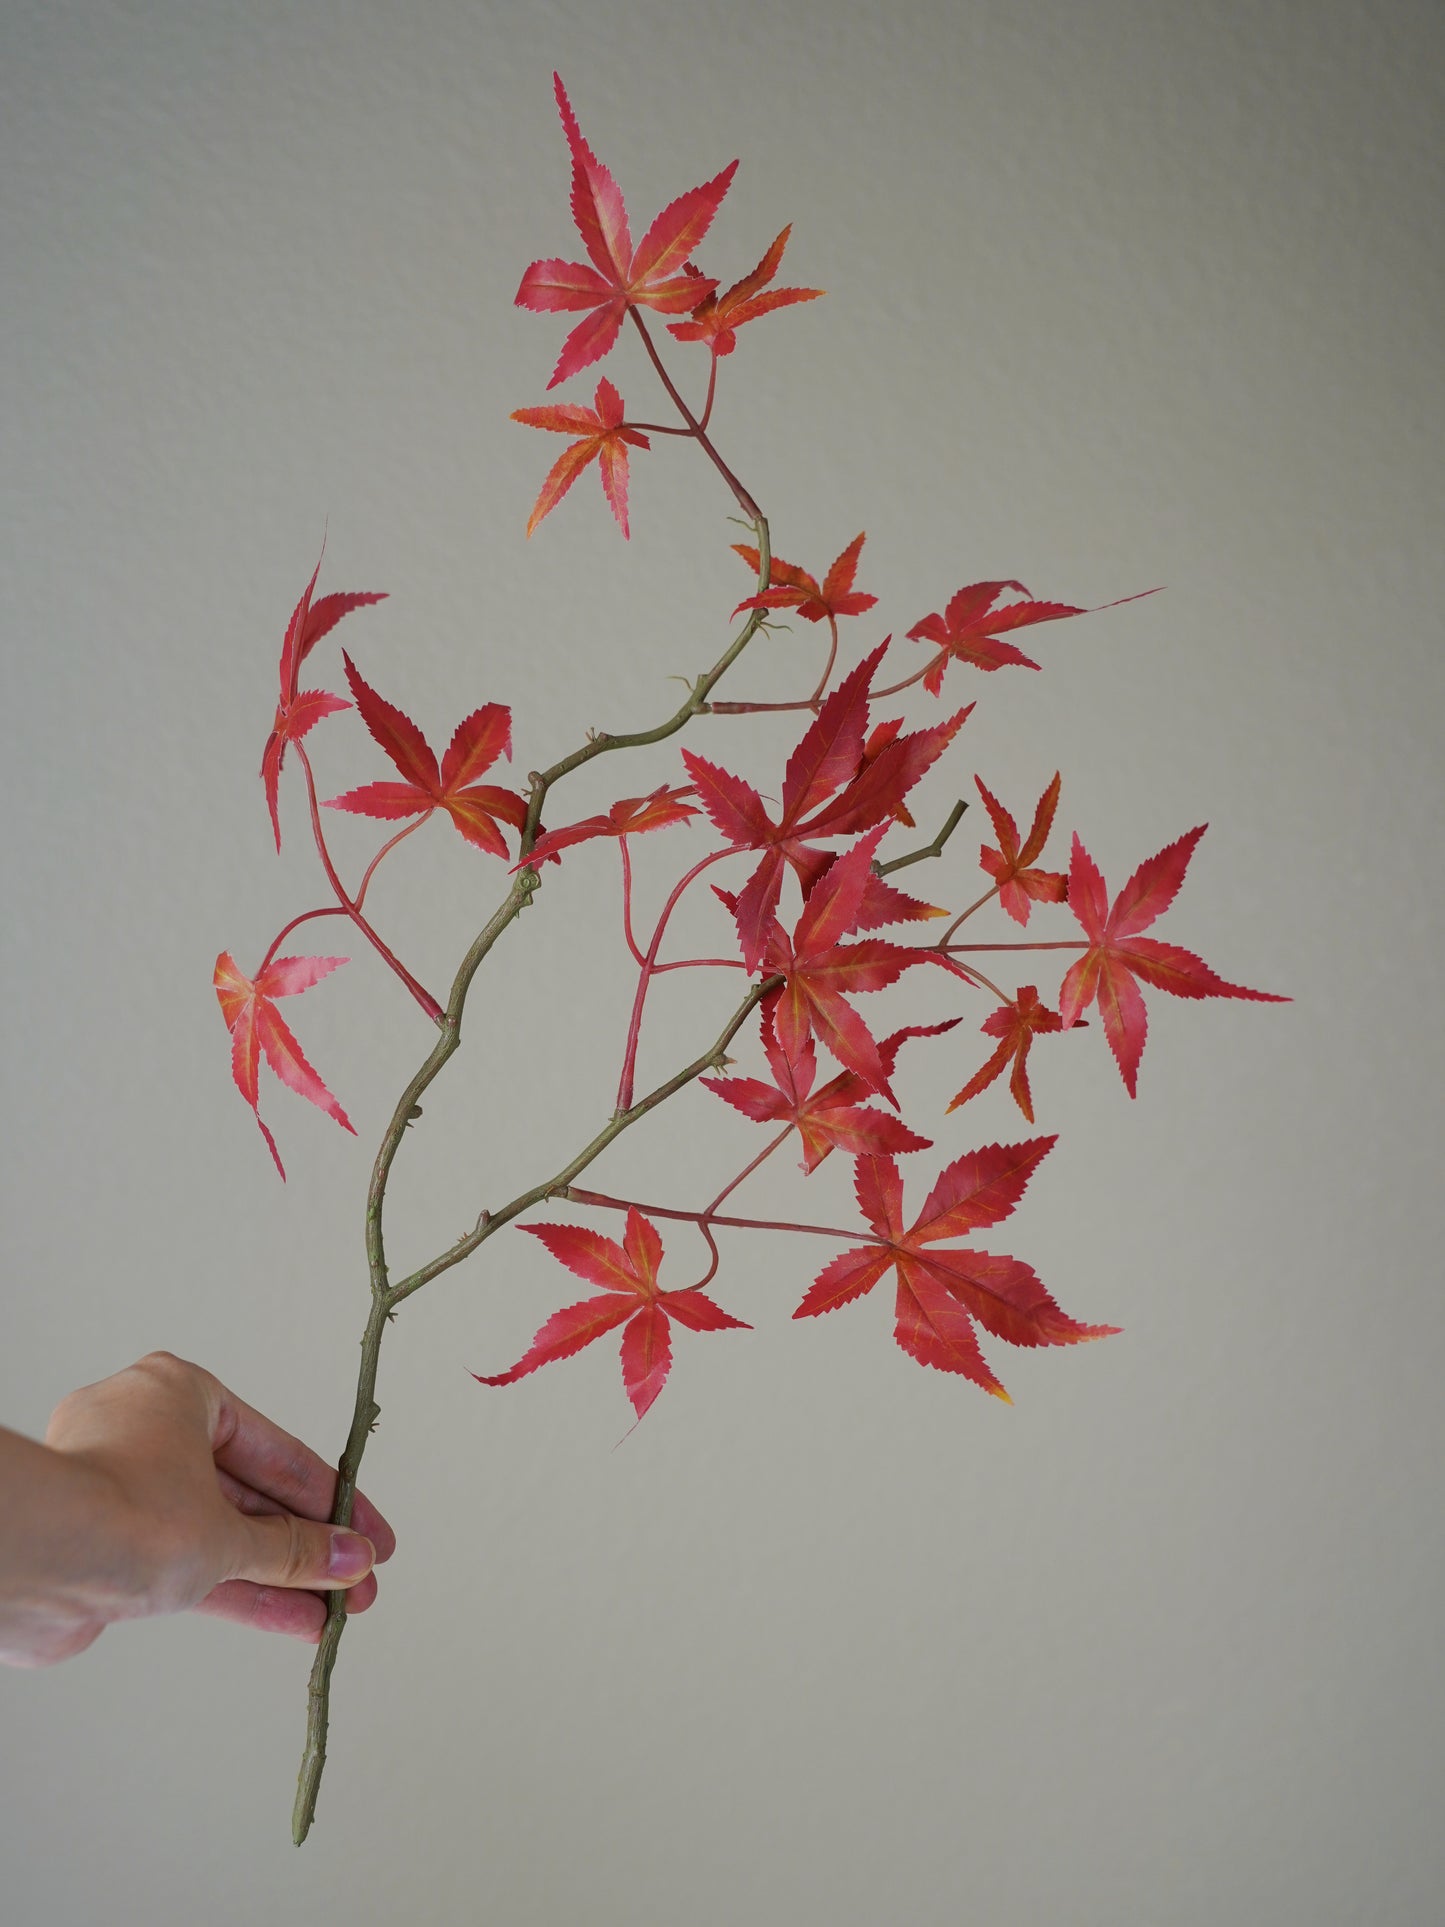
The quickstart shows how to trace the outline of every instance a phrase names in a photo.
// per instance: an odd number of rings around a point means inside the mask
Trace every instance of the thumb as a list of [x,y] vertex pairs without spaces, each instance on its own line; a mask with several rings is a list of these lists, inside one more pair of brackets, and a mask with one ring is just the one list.
[[318,1590],[344,1589],[353,1586],[371,1570],[376,1555],[372,1542],[361,1533],[284,1513],[265,1516],[234,1515],[240,1542],[237,1577],[263,1585]]

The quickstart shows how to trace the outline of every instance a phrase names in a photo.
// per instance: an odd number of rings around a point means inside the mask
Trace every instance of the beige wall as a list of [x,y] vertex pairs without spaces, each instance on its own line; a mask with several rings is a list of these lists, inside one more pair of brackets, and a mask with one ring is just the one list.
[[[815,1327],[787,1319],[815,1258],[780,1238],[730,1244],[719,1296],[759,1331],[680,1347],[673,1385],[637,1433],[601,1350],[502,1392],[467,1376],[508,1363],[557,1296],[546,1254],[514,1235],[410,1305],[389,1339],[367,1481],[402,1539],[377,1608],[345,1641],[319,1827],[301,1856],[286,1841],[307,1654],[198,1617],[119,1629],[60,1672],[0,1678],[0,1839],[6,1916],[20,1927],[283,1921],[794,1926],[1426,1923],[1441,1896],[1439,1089],[1441,28],[1428,4],[1063,0],[952,5],[35,4],[10,0],[0,20],[4,601],[4,1422],[38,1432],[59,1395],[158,1344],[196,1358],[328,1452],[340,1446],[365,1298],[357,1229],[369,1147],[424,1044],[420,1018],[362,961],[297,1010],[307,1045],[359,1124],[359,1143],[274,1088],[267,1107],[293,1176],[283,1191],[233,1089],[208,975],[219,948],[251,955],[315,892],[300,830],[275,858],[255,778],[281,627],[329,525],[325,583],[392,592],[350,630],[362,665],[436,734],[482,699],[513,704],[523,771],[603,727],[653,719],[715,650],[741,583],[721,490],[675,446],[637,463],[627,547],[589,477],[529,545],[521,531],[550,452],[506,415],[541,398],[562,328],[510,305],[530,258],[573,251],[553,66],[642,224],[665,198],[742,156],[706,258],[731,278],[791,219],[789,274],[831,297],[756,327],[727,370],[717,432],[793,559],[824,562],[861,526],[881,636],[983,575],[1092,605],[1161,582],[1167,594],[1053,632],[1044,675],[979,679],[966,766],[1022,802],[1061,766],[1064,807],[1112,879],[1195,822],[1211,825],[1167,934],[1292,1006],[1154,1004],[1138,1105],[1127,1102],[1098,1036],[1038,1080],[1060,1145],[997,1247],[1029,1258],[1075,1314],[1127,1328],[1106,1346],[1003,1357],[1012,1412],[898,1355],[881,1296]],[[497,956],[465,1050],[397,1171],[393,1248],[424,1255],[606,1116],[626,993],[608,866],[575,864]],[[497,893],[497,871],[434,829],[377,892],[377,914],[440,981]],[[700,1093],[598,1170],[597,1182],[689,1201],[756,1142]],[[568,816],[672,773],[662,753],[577,782]],[[999,1093],[937,1128],[948,1154],[1019,1127]],[[794,634],[759,655],[753,688],[785,694],[817,644]],[[339,726],[321,752],[336,788],[376,773],[359,735]],[[662,999],[654,1066],[682,1061],[704,1018]],[[969,1044],[917,1072],[930,1117],[958,1084]],[[963,897],[979,839],[970,816],[937,887]],[[798,1203],[788,1168],[753,1193],[762,1216]],[[752,770],[776,775],[781,726],[751,736]],[[607,366],[630,399],[647,377],[630,347]],[[838,1159],[809,1199],[850,1210]]]

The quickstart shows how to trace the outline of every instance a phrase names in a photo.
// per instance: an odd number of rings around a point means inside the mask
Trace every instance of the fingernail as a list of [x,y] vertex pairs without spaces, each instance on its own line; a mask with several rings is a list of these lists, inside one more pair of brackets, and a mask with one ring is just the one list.
[[372,1543],[363,1535],[339,1528],[331,1534],[328,1568],[328,1576],[338,1580],[354,1580],[364,1575],[374,1563],[375,1553]]

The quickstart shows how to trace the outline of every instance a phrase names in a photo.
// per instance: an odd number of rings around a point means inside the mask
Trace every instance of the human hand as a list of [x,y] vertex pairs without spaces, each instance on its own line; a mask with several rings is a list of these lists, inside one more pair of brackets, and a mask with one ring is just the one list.
[[160,1351],[105,1379],[69,1393],[54,1410],[43,1444],[0,1433],[0,1657],[18,1665],[45,1666],[83,1651],[114,1620],[192,1609],[317,1643],[325,1619],[327,1591],[346,1589],[348,1611],[364,1611],[377,1596],[372,1564],[390,1558],[396,1543],[390,1526],[360,1493],[354,1501],[352,1532],[328,1525],[338,1474],[315,1453],[234,1395],[207,1370]]

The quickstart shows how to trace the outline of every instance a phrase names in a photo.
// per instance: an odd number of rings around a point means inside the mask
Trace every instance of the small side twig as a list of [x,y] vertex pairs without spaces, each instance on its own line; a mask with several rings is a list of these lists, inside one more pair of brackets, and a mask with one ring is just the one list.
[[930,843],[910,853],[883,863],[875,862],[872,867],[878,876],[885,876],[919,861],[941,856],[946,844],[968,807],[966,801],[959,799],[941,829]]

